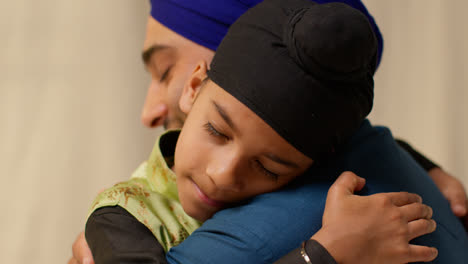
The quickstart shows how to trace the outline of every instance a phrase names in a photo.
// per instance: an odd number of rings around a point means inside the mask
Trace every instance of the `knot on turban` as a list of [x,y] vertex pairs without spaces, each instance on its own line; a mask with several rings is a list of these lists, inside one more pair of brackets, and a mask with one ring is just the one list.
[[290,14],[288,23],[285,23],[284,34],[283,39],[288,48],[290,54],[299,65],[308,72],[324,79],[351,81],[362,78],[369,70],[374,71],[376,66],[377,54],[376,47],[376,40],[375,36],[371,30],[362,30],[362,28],[371,27],[366,17],[357,10],[349,8],[348,6],[340,4],[320,4],[305,8],[299,9]]
[[373,96],[373,74],[376,66],[377,50],[377,42],[371,26],[363,14],[350,6],[340,3],[317,4],[308,0],[266,0],[248,11],[233,24],[215,54],[208,74],[210,79],[251,109],[278,133],[302,153],[316,160],[332,152],[347,140],[360,125],[372,108]]

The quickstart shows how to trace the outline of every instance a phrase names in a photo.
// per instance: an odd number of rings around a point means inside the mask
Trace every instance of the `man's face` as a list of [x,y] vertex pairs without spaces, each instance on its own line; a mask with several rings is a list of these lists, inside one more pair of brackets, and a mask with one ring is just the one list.
[[181,128],[185,119],[185,114],[178,108],[178,103],[184,83],[191,74],[199,61],[204,60],[209,64],[213,58],[214,52],[187,39],[181,36],[167,28],[150,16],[147,25],[146,38],[144,44],[142,56],[147,70],[151,75],[151,82],[149,86],[141,116],[142,123],[148,127],[155,127],[163,125],[167,128]]
[[[213,82],[208,81],[191,107],[184,107],[184,100],[180,100],[182,109],[189,109],[189,113],[178,140],[175,153],[175,163],[174,170],[177,176],[177,182],[179,197],[185,212],[197,220],[204,221],[221,209],[232,206],[246,199],[260,194],[274,191],[282,187],[301,174],[312,164],[312,160],[297,150],[280,136],[260,118],[244,105]],[[186,97],[185,88],[182,97]]]

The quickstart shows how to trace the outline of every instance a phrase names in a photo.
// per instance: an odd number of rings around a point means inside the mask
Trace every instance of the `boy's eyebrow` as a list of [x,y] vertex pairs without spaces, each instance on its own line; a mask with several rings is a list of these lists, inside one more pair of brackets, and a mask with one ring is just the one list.
[[170,48],[170,47],[163,45],[156,44],[151,46],[150,47],[143,51],[141,56],[144,64],[147,65],[148,65],[153,55],[159,51],[164,50]]
[[278,163],[282,164],[286,166],[295,168],[299,168],[300,167],[296,164],[292,162],[284,160],[277,156],[273,154],[269,153],[264,156]]
[[[228,125],[234,130],[236,129],[236,128],[232,120],[226,112],[223,107],[218,104],[214,101],[212,99],[212,102],[216,109],[219,114]],[[265,155],[265,157],[269,158],[271,160],[289,167],[298,168],[300,167],[296,164],[292,162],[283,159],[271,153]]]
[[217,111],[227,124],[234,130],[236,130],[236,128],[232,120],[223,108],[214,101],[212,99],[212,102],[215,107]]

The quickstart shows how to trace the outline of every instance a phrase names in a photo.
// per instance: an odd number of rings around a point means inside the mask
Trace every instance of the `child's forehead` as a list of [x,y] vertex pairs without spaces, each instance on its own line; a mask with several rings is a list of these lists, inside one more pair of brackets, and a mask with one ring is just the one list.
[[[198,106],[193,108],[194,114],[194,118],[202,122],[190,122],[190,128],[184,125],[184,129],[197,129],[201,123],[204,123],[204,128],[212,132],[213,127],[218,132],[225,135],[235,142],[233,144],[239,147],[236,157],[255,156],[282,157],[278,160],[290,160],[290,162],[282,162],[292,164],[296,159],[305,162],[311,160],[298,150],[279,134],[255,112],[236,97],[233,96],[214,82],[211,81],[206,83],[200,92],[197,102]],[[213,148],[219,147],[216,144]]]
[[200,100],[200,104],[209,107],[209,112],[217,113],[223,115],[228,115],[239,116],[243,112],[242,109],[247,110],[250,115],[257,115],[246,107],[240,100],[229,93],[219,85],[215,82],[210,79],[206,79],[200,90],[199,97],[203,96],[205,100]]
[[211,80],[250,109],[285,139],[298,149],[313,159],[331,151],[350,137],[371,110],[373,97],[373,68],[375,64],[377,43],[372,29],[366,17],[358,11],[342,3],[336,3],[323,5],[314,4],[307,0],[282,1],[278,0],[266,0],[250,10],[235,22],[218,48],[208,73]]

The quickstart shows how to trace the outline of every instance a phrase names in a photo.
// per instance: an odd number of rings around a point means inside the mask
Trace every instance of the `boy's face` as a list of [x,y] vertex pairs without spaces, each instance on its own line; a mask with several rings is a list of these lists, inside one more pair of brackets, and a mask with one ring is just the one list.
[[[209,80],[204,86],[201,92],[190,92],[190,88],[185,87],[180,104],[182,110],[188,113],[187,118],[178,141],[175,154],[175,170],[180,201],[185,211],[191,216],[201,221],[205,221],[218,211],[222,209],[259,194],[275,191],[302,174],[312,164],[312,160],[297,150],[280,136],[260,118],[244,105],[213,82]],[[202,76],[194,84],[201,86]]]

